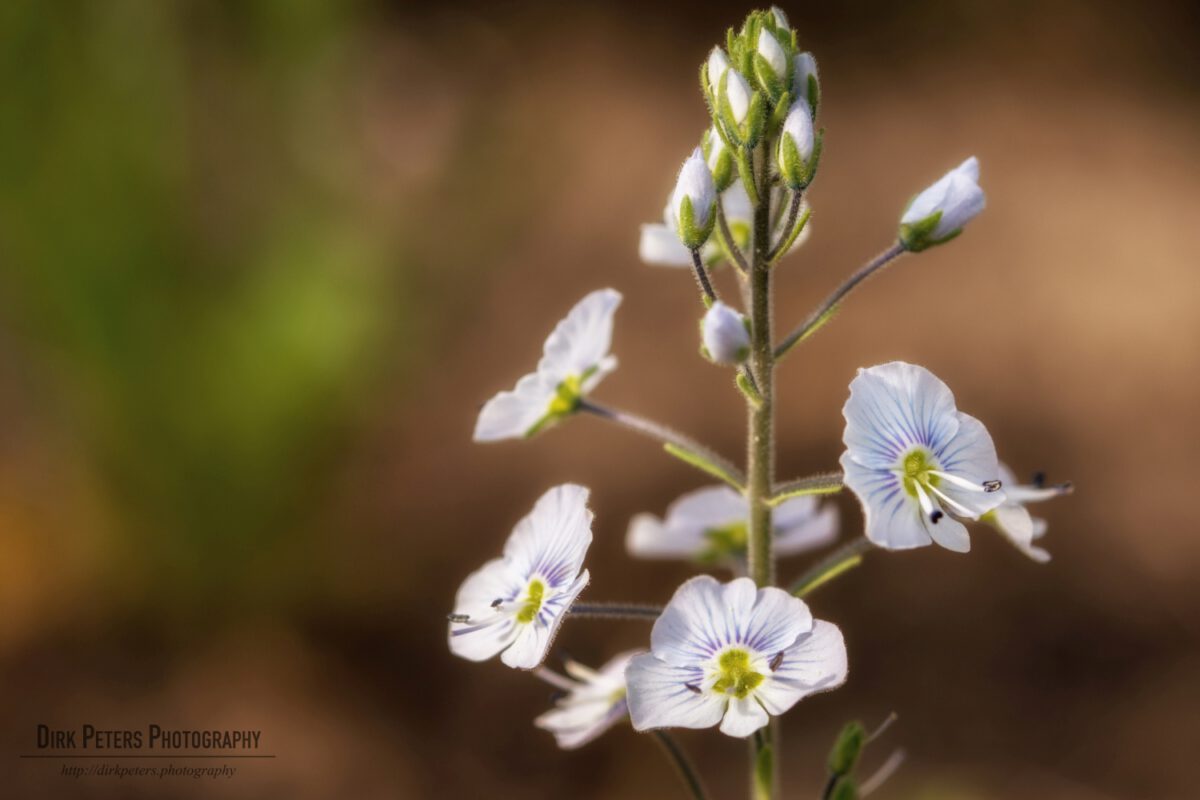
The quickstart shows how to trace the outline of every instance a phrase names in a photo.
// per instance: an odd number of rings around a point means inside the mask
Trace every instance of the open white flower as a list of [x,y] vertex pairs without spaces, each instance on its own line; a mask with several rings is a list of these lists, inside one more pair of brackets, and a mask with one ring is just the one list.
[[546,340],[542,357],[535,372],[521,377],[513,390],[500,392],[485,404],[479,414],[473,437],[476,442],[529,437],[576,411],[580,400],[617,366],[617,359],[610,354],[613,316],[622,299],[621,294],[612,288],[591,292],[575,305]]
[[956,409],[952,391],[926,368],[902,362],[893,362],[861,370],[850,385],[850,396],[843,409],[846,422],[843,440],[847,448],[840,460],[847,486],[858,496],[866,517],[866,535],[875,543],[888,549],[906,549],[936,543],[952,551],[965,552],[970,548],[969,534],[957,518],[976,519],[1005,502],[995,447],[982,422]]
[[624,718],[628,713],[625,672],[630,660],[640,651],[628,651],[615,656],[601,668],[594,670],[570,658],[563,664],[569,678],[542,668],[537,675],[565,693],[555,700],[555,707],[536,718],[534,725],[553,734],[559,747],[563,749],[575,749],[593,740]]
[[589,580],[589,572],[581,567],[592,538],[592,513],[587,509],[588,489],[577,485],[565,484],[548,490],[536,503],[531,513],[519,521],[505,544],[502,558],[491,560],[464,581],[457,594],[449,628],[449,647],[454,654],[472,661],[485,661],[498,654],[507,666],[523,669],[535,669],[544,659],[563,617]]
[[[669,506],[664,519],[645,513],[634,517],[627,532],[626,547],[631,555],[651,559],[690,559],[706,563],[739,564],[746,554],[749,507],[744,496],[727,485],[716,485],[693,491],[680,497]],[[832,542],[839,531],[837,506],[821,503],[815,496],[802,496],[783,501],[773,513],[774,553],[782,557],[806,552]]]
[[1039,477],[1030,485],[1019,485],[1013,472],[1001,462],[999,476],[1004,485],[1005,502],[980,517],[981,521],[993,527],[1025,554],[1039,563],[1050,561],[1050,555],[1045,549],[1035,546],[1033,542],[1045,535],[1048,526],[1045,520],[1032,517],[1025,507],[1027,503],[1039,502],[1071,493],[1073,489],[1071,482],[1047,487]]
[[775,587],[757,588],[750,578],[740,578],[723,585],[710,576],[697,576],[681,585],[652,629],[650,653],[634,656],[626,672],[629,711],[634,728],[640,731],[664,727],[705,728],[719,724],[722,733],[743,738],[769,723],[769,715],[780,715],[808,694],[836,688],[845,681],[847,670],[846,650],[840,630],[830,622],[814,621],[806,603]]
[[919,251],[947,241],[957,236],[965,225],[985,208],[985,195],[979,184],[979,164],[977,158],[970,157],[923,191],[910,204],[900,220],[900,237],[906,248],[912,251]]

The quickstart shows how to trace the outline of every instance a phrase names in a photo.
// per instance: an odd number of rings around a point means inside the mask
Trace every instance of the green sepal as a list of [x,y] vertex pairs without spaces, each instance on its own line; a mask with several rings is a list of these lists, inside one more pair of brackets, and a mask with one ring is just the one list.
[[735,380],[735,385],[752,405],[756,408],[760,407],[762,402],[762,398],[747,378],[745,373],[740,370],[736,373]]
[[829,756],[828,765],[829,770],[833,775],[842,776],[848,775],[854,768],[866,743],[867,736],[863,725],[856,720],[850,722],[845,725],[837,738]]
[[852,778],[848,776],[844,776],[838,780],[833,789],[828,796],[830,800],[857,800],[859,796],[856,784]]
[[800,155],[793,137],[784,133],[779,140],[779,156],[777,160],[780,175],[788,187],[794,190],[799,190],[805,187],[808,181],[807,167]]
[[745,136],[746,146],[751,149],[756,146],[763,135],[766,121],[767,112],[765,96],[756,90],[752,95],[745,123]]
[[773,787],[774,771],[774,750],[772,744],[763,744],[758,750],[755,760],[754,773],[754,789],[756,799],[770,800],[774,795]]
[[769,63],[761,54],[755,52],[752,58],[754,70],[754,75],[759,85],[774,104],[784,91],[784,86],[781,80],[774,72]]
[[787,116],[792,100],[792,96],[789,91],[785,91],[778,99],[769,119],[768,123],[767,136],[774,137],[781,130]]
[[717,142],[713,141],[712,127],[704,132],[701,145],[706,162],[711,162],[712,148],[720,145],[722,149],[721,154],[716,161],[716,165],[711,171],[716,191],[719,194],[729,187],[736,178],[733,171],[733,159],[729,147],[724,143],[724,139],[718,127]]
[[807,98],[811,108],[814,119],[816,118],[821,96],[819,83],[816,75],[808,75]]
[[751,206],[757,206],[759,202],[759,196],[754,177],[753,170],[749,158],[749,151],[745,149],[738,150],[737,161],[738,171],[751,202]]
[[899,238],[902,245],[910,252],[920,252],[932,246],[948,241],[958,234],[962,229],[955,231],[946,237],[936,240],[931,239],[932,233],[942,218],[943,212],[939,210],[919,221],[914,223],[901,223],[899,231]]
[[523,434],[524,438],[530,438],[576,412],[582,399],[582,387],[591,376],[596,372],[596,366],[586,370],[582,377],[570,376],[561,382],[556,388],[556,392],[545,414],[540,418]]
[[708,210],[707,219],[704,225],[698,226],[695,221],[695,213],[692,202],[691,197],[685,195],[680,204],[678,215],[678,229],[681,240],[685,247],[691,250],[697,250],[706,243],[712,232],[715,220],[715,209],[711,208]]

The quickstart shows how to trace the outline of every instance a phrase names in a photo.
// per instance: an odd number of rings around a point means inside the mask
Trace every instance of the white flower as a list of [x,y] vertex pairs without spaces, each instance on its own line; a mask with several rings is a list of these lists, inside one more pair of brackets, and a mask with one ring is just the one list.
[[736,69],[730,68],[726,72],[726,94],[734,120],[739,126],[745,121],[750,106],[752,91],[745,79]]
[[574,660],[566,660],[564,667],[571,679],[543,669],[538,675],[566,693],[555,701],[555,708],[540,715],[535,721],[536,726],[552,733],[561,749],[573,749],[583,746],[605,732],[627,715],[625,671],[630,661],[639,651],[628,651],[614,657],[598,670],[593,670]]
[[772,6],[770,10],[778,27],[783,29],[787,29],[790,27],[788,19],[784,11],[776,6]]
[[729,68],[730,64],[724,52],[719,46],[715,46],[710,53],[707,62],[707,75],[710,89],[714,96],[718,93],[722,77]]
[[795,98],[808,102],[811,114],[815,109],[819,98],[819,78],[815,59],[810,52],[802,52],[793,58],[793,86],[792,93]]
[[946,241],[959,233],[964,226],[985,208],[985,194],[979,186],[979,165],[976,157],[970,157],[922,192],[912,201],[901,218],[901,238],[908,249],[916,251]]
[[[710,230],[717,196],[712,174],[699,148],[697,147],[681,167],[671,199],[671,212],[682,242],[688,248],[701,246],[708,237],[706,229]],[[690,231],[689,226],[689,212],[685,206],[685,201],[690,207]]]
[[477,442],[529,437],[575,411],[578,402],[618,365],[616,358],[610,354],[613,316],[622,299],[621,294],[611,288],[590,293],[574,306],[546,340],[542,357],[535,372],[521,377],[513,390],[500,392],[484,405],[477,420],[473,439]]
[[976,519],[1003,503],[1006,495],[1000,489],[999,466],[992,439],[980,421],[956,409],[952,391],[927,369],[900,361],[860,370],[850,385],[850,396],[843,409],[846,422],[843,440],[847,448],[840,460],[846,485],[858,496],[866,517],[866,535],[875,543],[888,549],[904,549],[927,545],[934,541],[951,551],[966,552],[971,547],[967,531],[957,518]]
[[640,731],[664,727],[705,728],[720,723],[722,733],[743,738],[769,723],[769,715],[781,715],[803,697],[842,685],[847,675],[846,650],[840,630],[830,622],[814,621],[806,603],[775,587],[758,589],[750,578],[740,578],[723,585],[710,576],[698,576],[681,585],[651,631],[651,653],[635,656],[626,671],[629,711],[634,728]]
[[[672,205],[669,200],[664,210],[664,223],[647,223],[640,226],[639,257],[644,263],[652,265],[691,268],[693,263],[691,254],[681,241],[672,212]],[[735,181],[721,196],[728,223],[736,235],[739,230],[749,234],[752,229],[753,211],[744,187],[740,181]],[[702,261],[710,263],[719,257],[721,250],[715,239],[711,238],[701,249]]]
[[788,56],[773,34],[765,28],[761,28],[757,42],[757,51],[766,61],[776,76],[782,81],[786,81],[788,70]]
[[812,161],[815,145],[815,138],[810,108],[805,100],[797,100],[788,112],[777,147],[777,165],[782,178],[793,188],[800,188],[808,184],[812,176]]
[[720,301],[716,301],[707,311],[702,321],[702,339],[709,356],[715,362],[721,364],[737,364],[743,362],[749,354],[750,340],[745,318],[739,313]]
[[1036,477],[1033,485],[1019,485],[1012,471],[1001,462],[999,476],[1004,485],[1006,500],[999,506],[983,515],[980,519],[997,530],[1028,556],[1039,563],[1050,561],[1050,554],[1042,548],[1036,546],[1032,543],[1044,535],[1048,526],[1045,520],[1032,517],[1025,507],[1027,503],[1039,502],[1071,493],[1073,488],[1071,483],[1047,486]]
[[518,522],[504,547],[503,557],[489,561],[465,580],[458,591],[449,628],[449,647],[454,654],[472,661],[484,661],[498,654],[507,666],[523,669],[535,669],[544,659],[563,617],[589,580],[589,572],[581,567],[592,538],[592,513],[586,508],[588,490],[578,485],[564,484],[547,491],[536,503],[531,513]]
[[[627,533],[626,546],[630,554],[637,557],[657,559],[690,559],[703,562],[738,563],[745,559],[749,506],[744,496],[727,485],[717,485],[693,491],[680,497],[669,506],[664,519],[648,514],[639,514],[632,519]],[[814,496],[800,496],[782,502],[773,512],[774,554],[783,557],[808,551],[834,541],[838,529],[838,514],[836,506],[822,503]]]

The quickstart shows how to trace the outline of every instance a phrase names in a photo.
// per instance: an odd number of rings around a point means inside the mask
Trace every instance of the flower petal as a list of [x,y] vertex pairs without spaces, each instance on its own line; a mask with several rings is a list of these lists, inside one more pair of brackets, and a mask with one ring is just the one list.
[[774,550],[777,556],[793,555],[811,550],[831,542],[836,538],[839,527],[839,514],[836,506],[830,503],[822,503],[814,496],[800,496],[783,502],[775,510],[773,520],[775,529]]
[[702,575],[688,580],[678,588],[662,614],[655,622],[651,634],[651,649],[656,657],[672,665],[682,667],[694,666],[704,662],[725,645],[733,641],[733,633],[727,601],[721,585],[714,577]]
[[639,258],[645,263],[657,266],[692,267],[692,258],[690,253],[680,240],[678,234],[666,224],[651,223],[641,225],[639,244]]
[[590,580],[589,572],[585,569],[566,591],[555,594],[545,602],[535,619],[529,623],[515,622],[518,632],[511,645],[501,653],[501,661],[512,668],[528,670],[537,667],[543,662],[564,619],[567,610]]
[[[956,412],[958,423],[957,431],[953,438],[933,450],[942,470],[979,486],[988,481],[999,479],[1000,473],[994,442],[983,424],[976,418],[961,412]],[[937,488],[957,503],[973,512],[976,518],[1004,502],[1006,498],[1003,489],[991,492],[972,491],[958,487],[946,481]]]
[[865,517],[865,535],[874,543],[882,547],[894,550],[909,549],[929,545],[933,540],[927,528],[927,520],[916,501],[906,493],[898,478],[886,469],[873,469],[860,464],[852,458],[851,452],[846,450],[840,460],[844,473],[844,484],[852,490],[859,500]]
[[546,340],[543,356],[538,365],[538,373],[548,375],[559,381],[573,375],[581,377],[590,370],[598,367],[610,351],[614,314],[622,299],[621,294],[614,289],[602,289],[590,293],[577,303]]
[[843,637],[837,625],[817,619],[809,633],[803,635],[786,651],[776,670],[768,675],[755,694],[767,712],[773,715],[783,714],[801,699],[811,694],[836,688],[845,682],[847,675],[847,653]]
[[536,575],[545,579],[552,588],[561,589],[575,580],[592,539],[591,527],[593,516],[587,505],[589,492],[586,488],[573,484],[563,484],[549,490],[541,496],[530,513],[519,521],[505,545],[504,554],[518,573],[528,579]]
[[892,362],[859,371],[850,385],[850,395],[843,409],[846,424],[843,440],[854,460],[867,467],[892,468],[908,449],[920,444],[935,452],[953,439],[959,424],[953,397],[949,387],[925,368],[903,362]]
[[497,394],[484,405],[479,414],[473,436],[475,442],[495,441],[512,438],[523,438],[548,411],[559,382],[548,375],[533,373],[522,377],[512,391],[504,391]]
[[745,738],[769,723],[769,717],[767,711],[756,701],[753,695],[749,695],[743,698],[730,698],[726,712],[721,722],[720,731],[731,737]]
[[726,701],[724,697],[711,693],[696,694],[688,685],[698,687],[704,680],[703,670],[698,667],[671,666],[650,653],[634,656],[626,671],[627,699],[632,726],[639,731],[670,727],[691,728],[695,729],[711,727],[717,724],[725,713]]
[[739,606],[730,601],[730,607],[734,614],[735,642],[745,645],[757,654],[769,658],[791,646],[797,638],[806,634],[813,627],[813,618],[807,604],[802,600],[781,589],[773,587],[755,588],[753,581],[748,578],[739,578],[726,586],[727,597],[733,592],[735,585],[743,593],[755,590],[748,608],[743,597]]

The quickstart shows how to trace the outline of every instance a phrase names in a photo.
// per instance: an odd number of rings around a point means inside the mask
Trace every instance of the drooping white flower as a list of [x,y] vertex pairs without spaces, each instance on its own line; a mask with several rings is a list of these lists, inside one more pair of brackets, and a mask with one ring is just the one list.
[[1032,517],[1025,507],[1027,503],[1039,502],[1071,493],[1073,484],[1067,483],[1047,487],[1042,480],[1036,478],[1032,485],[1019,485],[1012,471],[1004,464],[1000,463],[999,479],[1003,482],[1006,501],[980,517],[981,521],[993,527],[1030,558],[1040,563],[1050,561],[1050,555],[1045,549],[1035,546],[1033,542],[1045,535],[1048,525],[1044,519]]
[[713,177],[700,149],[696,148],[681,167],[671,199],[671,213],[682,243],[689,249],[699,248],[707,241],[715,218],[714,211],[717,196]]
[[563,617],[589,580],[589,572],[581,567],[592,538],[592,514],[587,508],[588,489],[577,485],[565,484],[548,490],[536,503],[531,513],[518,522],[506,543],[502,557],[489,561],[465,580],[457,593],[448,636],[450,650],[456,655],[474,661],[488,660],[498,654],[507,666],[531,670],[543,662]]
[[977,158],[970,157],[919,194],[910,204],[901,218],[900,237],[906,248],[912,251],[918,251],[949,240],[961,232],[962,228],[986,207],[985,194],[979,185],[979,164]]
[[776,77],[781,81],[786,81],[788,75],[789,61],[786,53],[772,32],[763,27],[759,32],[756,49],[771,68]]
[[750,338],[745,317],[722,302],[716,300],[705,314],[702,324],[702,340],[709,356],[714,362],[721,364],[737,364],[745,361],[750,349]]
[[866,535],[876,544],[889,549],[914,548],[935,542],[952,551],[968,552],[971,540],[959,519],[976,519],[1005,502],[995,447],[985,427],[978,419],[957,410],[952,391],[926,368],[902,362],[893,362],[860,370],[850,385],[850,396],[843,409],[846,424],[843,440],[847,448],[840,459],[846,485],[858,496],[866,517]]
[[744,122],[748,113],[752,95],[752,90],[743,76],[735,69],[731,67],[726,70],[725,91],[734,120],[739,126]]
[[797,100],[788,112],[777,146],[776,159],[780,175],[791,188],[802,188],[811,181],[813,166],[812,162],[815,146],[815,137],[810,108],[805,100]]
[[819,100],[819,79],[816,61],[810,52],[803,52],[796,55],[793,59],[793,79],[792,96],[807,103],[811,112],[814,116]]
[[630,660],[640,651],[627,651],[616,656],[596,671],[568,658],[564,667],[570,678],[559,675],[543,668],[537,674],[565,693],[555,701],[555,707],[536,718],[534,725],[553,734],[559,747],[563,749],[575,749],[593,740],[624,718],[628,713],[625,672]]
[[651,631],[651,653],[634,656],[626,672],[629,711],[634,728],[640,731],[666,727],[705,728],[720,724],[721,732],[743,738],[769,723],[769,716],[783,714],[804,696],[841,686],[847,675],[846,649],[840,630],[830,622],[814,621],[806,603],[775,587],[757,588],[752,580],[743,577],[723,585],[710,576],[697,576],[680,586]]
[[715,46],[710,52],[707,61],[707,76],[709,83],[709,87],[714,97],[718,93],[722,78],[725,72],[730,66],[728,59],[721,47]]
[[[745,559],[749,509],[745,497],[727,485],[717,485],[693,491],[680,497],[669,506],[664,519],[643,512],[632,519],[627,533],[626,548],[632,556],[652,559],[689,559],[708,563],[737,564]],[[772,518],[774,531],[773,552],[780,557],[803,553],[832,542],[838,532],[838,513],[835,505],[821,503],[815,496],[800,496],[782,502],[774,511]]]
[[543,354],[535,372],[521,377],[513,390],[500,392],[486,403],[479,414],[473,437],[476,442],[529,437],[574,412],[580,400],[617,366],[617,359],[610,354],[613,316],[622,299],[621,294],[611,288],[588,293],[557,325],[545,342]]

